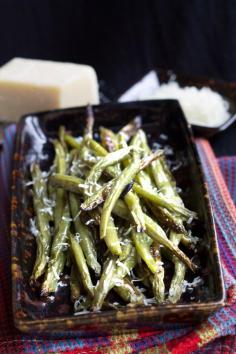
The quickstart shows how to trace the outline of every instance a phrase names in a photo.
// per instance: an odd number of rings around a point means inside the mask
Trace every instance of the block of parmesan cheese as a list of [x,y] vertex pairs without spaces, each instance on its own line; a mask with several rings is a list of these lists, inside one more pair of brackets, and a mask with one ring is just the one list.
[[27,113],[53,109],[80,106],[88,104],[95,104],[99,103],[98,86],[97,78],[95,70],[90,66],[77,64],[19,58],[15,58],[0,68],[0,119],[6,121],[18,121],[21,116]]

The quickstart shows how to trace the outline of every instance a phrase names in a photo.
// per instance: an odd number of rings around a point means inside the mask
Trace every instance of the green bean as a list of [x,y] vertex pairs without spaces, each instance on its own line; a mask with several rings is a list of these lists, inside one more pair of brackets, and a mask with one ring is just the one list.
[[144,298],[145,298],[143,294],[138,288],[134,286],[130,279],[131,278],[125,277],[121,282],[119,285],[114,286],[114,289],[117,294],[127,303],[129,303],[133,305],[139,305],[144,304]]
[[138,149],[142,148],[141,147],[141,141],[139,135],[139,130],[137,130],[135,134],[132,137],[129,145],[134,146]]
[[123,200],[119,199],[116,203],[113,210],[113,213],[119,217],[125,220],[127,220],[132,221],[131,216],[129,212],[129,210],[127,206],[124,202]]
[[141,160],[140,169],[140,170],[144,170],[145,169],[154,162],[158,160],[159,158],[163,156],[163,150],[159,150],[154,152],[153,152],[149,154],[149,155],[145,157]]
[[[147,168],[151,163],[157,159],[158,159],[163,156],[164,152],[163,150],[157,150],[159,151],[151,152],[151,151],[141,160],[140,167],[140,171],[141,171]],[[142,152],[141,144],[141,140],[139,136],[139,132],[137,132],[133,137],[130,143],[130,146],[134,148],[137,151],[139,148]],[[127,143],[126,142],[123,134],[121,134],[118,136],[118,140],[121,147],[127,147]],[[123,162],[125,162],[125,166],[130,163],[129,159],[127,159]]]
[[154,242],[152,246],[154,256],[158,268],[155,274],[151,277],[151,281],[154,295],[157,302],[157,303],[161,303],[164,301],[165,297],[165,293],[164,274],[164,269],[162,264],[160,252],[158,244]]
[[121,255],[122,253],[120,242],[118,235],[117,229],[114,223],[114,221],[112,217],[110,215],[108,222],[108,224],[104,238],[103,238],[108,248],[113,255]]
[[174,212],[182,216],[186,219],[188,219],[192,217],[196,217],[196,213],[193,212],[184,207],[184,206],[174,203],[172,199],[170,198],[163,197],[156,193],[154,193],[148,190],[143,189],[142,187],[135,183],[134,182],[133,188],[136,193],[140,196],[141,196],[154,203],[155,205],[164,207],[169,210]]
[[[187,233],[182,221],[179,217],[174,214],[176,213],[171,212],[165,208],[159,207],[154,206],[150,201],[146,201],[147,204],[152,211],[155,216],[162,224],[171,228],[178,232],[181,232],[183,235],[181,241],[183,243],[186,245],[189,245],[189,238],[185,237]],[[148,190],[155,193],[155,188],[149,175],[144,171],[140,171],[138,175],[137,174],[136,179],[140,184],[143,189]]]
[[[121,133],[119,133],[115,136],[118,143],[117,149],[120,148],[127,148],[128,146],[127,141],[126,143],[125,135]],[[131,162],[131,156],[128,157],[122,161],[122,163],[123,167],[127,167]]]
[[[49,179],[47,179],[47,189],[49,201],[49,205],[51,201],[53,212],[50,216],[50,221],[54,222],[54,215],[55,211],[54,211],[56,204],[55,197],[56,199],[56,191],[54,187],[49,183]],[[54,174],[56,169],[56,158],[55,156],[54,161],[52,167],[50,169],[50,175]]]
[[84,287],[88,293],[89,295],[93,297],[94,293],[94,288],[91,279],[87,264],[81,247],[79,242],[77,240],[76,236],[69,234],[69,238],[71,247],[75,260],[77,267],[79,273],[81,278],[81,282],[82,282]]
[[95,289],[92,305],[92,307],[93,311],[97,311],[101,308],[104,301],[107,295],[110,290],[111,284],[113,280],[114,274],[116,270],[116,259],[115,257],[111,257],[105,262],[103,271],[99,281]]
[[57,230],[59,226],[63,211],[63,208],[65,204],[65,198],[64,190],[60,188],[56,190],[55,206],[54,211],[54,230]]
[[136,176],[136,180],[140,185],[142,187],[147,190],[152,191],[150,192],[155,192],[155,187],[150,176],[149,175],[146,171],[141,170]]
[[114,152],[112,151],[118,150],[118,144],[116,134],[114,133],[109,129],[102,127],[100,127],[100,133],[101,143],[104,148],[109,152]]
[[140,142],[141,140],[141,146],[144,151],[145,155],[148,155],[150,152],[150,147],[148,145],[147,138],[145,132],[141,129],[139,129],[138,131]]
[[[196,267],[182,251],[177,247],[172,245],[172,243],[168,240],[166,235],[163,229],[151,218],[146,214],[144,212],[144,216],[146,228],[146,232],[152,239],[158,243],[162,244],[164,246],[172,253],[173,253],[181,260],[193,271],[195,271]],[[114,214],[124,219],[129,219],[128,213],[128,209],[127,207],[122,200],[118,200],[113,210]]]
[[[108,248],[111,252],[112,254],[119,255],[121,254],[121,249],[118,236],[114,223],[113,219],[110,215],[108,222],[108,230],[106,230],[106,234],[103,237],[106,244]],[[86,206],[89,202],[92,202],[92,208],[97,207],[100,203],[99,194],[102,198],[101,203],[102,203],[104,199],[105,189],[109,187],[114,182],[110,181],[112,182],[108,182],[108,185],[103,187],[96,193],[90,198],[85,199],[84,203],[80,206],[83,211],[86,208],[86,210],[91,209],[89,206],[87,209]],[[73,189],[78,191],[78,182],[74,178],[73,182],[70,178],[70,181],[67,185],[69,184],[74,186]],[[80,182],[80,185],[87,187],[87,185],[85,184],[81,184]],[[85,189],[84,194],[87,193]]]
[[[43,177],[38,164],[33,164],[31,168],[31,172],[33,183],[33,199],[34,209],[36,216],[36,224],[39,230],[32,230],[37,232],[36,238],[37,248],[37,252],[34,267],[31,278],[35,280],[39,278],[45,272],[47,265],[47,260],[50,252],[51,236],[50,232],[49,223],[51,217],[48,208],[45,204],[45,200],[47,200],[47,188],[46,181]],[[33,229],[35,225],[31,225]]]
[[65,128],[64,126],[60,126],[59,129],[58,137],[59,135],[59,140],[63,148],[65,153],[68,153],[68,149],[65,141],[65,137],[66,131],[65,133]]
[[[181,297],[183,290],[183,282],[185,277],[186,271],[186,265],[176,257],[174,256],[173,255],[172,260],[173,262],[175,267],[174,274],[172,278],[170,287],[168,300],[172,303],[176,303]],[[170,239],[172,243],[176,246],[178,246],[182,236],[181,234],[177,234],[171,231],[170,235]]]
[[142,122],[142,120],[140,116],[137,116],[120,130],[118,134],[124,134],[127,138],[127,140],[133,136],[141,126]]
[[98,156],[103,156],[103,157],[107,155],[108,153],[106,149],[102,147],[99,143],[92,139],[87,141],[87,146]]
[[65,265],[66,259],[66,252],[61,252],[60,257],[58,257],[57,261],[52,265],[48,262],[48,267],[46,272],[44,281],[42,285],[41,294],[43,295],[47,295],[51,293],[55,293],[56,289],[57,291],[58,282],[60,279],[60,275],[63,271]]
[[[194,213],[170,200],[166,200],[166,199],[160,196],[149,191],[143,189],[139,186],[136,183],[134,186],[134,190],[142,196],[143,196],[147,198],[153,202],[170,210],[170,211],[174,211],[182,215],[186,218],[194,217],[196,213]],[[103,149],[100,145],[94,141],[96,146],[99,148],[94,149],[96,153],[101,156],[100,152],[98,152],[100,148]],[[102,156],[105,156],[108,152],[104,149]],[[92,142],[91,140],[90,143]]]
[[68,233],[70,226],[70,222],[71,222],[68,204],[66,204],[64,208],[63,214],[57,230],[54,236],[50,254],[50,260],[48,264],[48,268],[45,277],[42,287],[42,293],[45,294],[55,292],[60,275],[64,268],[66,260],[66,252],[68,245]]
[[[114,223],[114,221],[112,217],[110,217],[108,226],[107,230],[107,234],[103,239],[111,253],[112,254],[116,255],[120,255],[122,252],[119,237],[117,232],[117,228]],[[90,217],[91,217],[88,221],[93,221],[95,225],[99,225],[100,223],[101,218],[100,213],[101,215],[101,210],[102,209],[98,208],[95,210],[90,211]]]
[[[161,194],[162,194],[166,197],[172,198],[174,203],[181,204],[179,205],[184,206],[183,203],[176,190],[175,182],[164,160],[163,155],[162,158],[152,163],[152,170],[154,179],[156,183],[157,188],[159,189]],[[147,154],[151,151],[150,150],[148,146],[146,137],[145,133],[141,130],[140,131],[140,136],[142,140],[142,146],[144,150],[145,150]]]
[[96,183],[100,177],[103,171],[108,167],[118,163],[128,156],[131,150],[131,148],[129,147],[127,148],[120,149],[111,153],[110,153],[103,158],[102,158],[94,165],[89,174],[85,182],[85,183],[92,184]]
[[73,302],[74,302],[79,298],[81,294],[81,290],[79,278],[79,275],[77,270],[75,264],[72,264],[71,268],[70,281],[71,300]]
[[54,175],[49,177],[49,182],[52,186],[65,189],[67,191],[73,192],[74,193],[78,193],[82,195],[85,193],[86,187],[84,184],[84,180],[78,177],[60,174],[56,174]]
[[103,209],[101,217],[100,230],[101,237],[104,237],[106,234],[107,224],[113,208],[120,195],[127,184],[130,183],[138,171],[139,167],[139,159],[134,159],[131,165],[125,168],[125,169],[118,178],[115,183],[114,188],[111,192],[111,193],[107,198],[103,206]]
[[[98,206],[103,203],[106,198],[114,187],[116,180],[117,179],[112,179],[114,180],[111,180],[101,187],[89,197],[81,204],[81,209],[85,211],[89,211],[94,209]],[[99,185],[96,186],[99,187]],[[89,193],[91,192],[89,191],[88,191]]]
[[135,223],[138,231],[139,232],[145,231],[145,224],[143,212],[140,203],[140,201],[137,195],[131,191],[130,191],[125,195],[124,200],[127,205]]
[[[146,233],[155,241],[160,244],[161,244],[167,248],[170,252],[174,254],[182,261],[195,273],[196,267],[184,253],[177,247],[172,244],[168,239],[163,229],[151,218],[146,214],[144,212],[144,216],[146,228]],[[130,218],[127,216],[128,210],[126,206],[122,200],[118,200],[113,210],[114,214],[124,219]]]
[[57,189],[56,192],[55,204],[54,213],[54,230],[57,230],[60,224],[60,222],[62,215],[65,202],[65,198],[64,190],[62,189]]
[[78,198],[75,194],[71,193],[69,195],[70,208],[72,217],[73,217],[74,227],[77,234],[80,238],[80,244],[87,262],[88,266],[92,269],[93,269],[96,274],[99,275],[101,270],[101,267],[97,260],[97,254],[93,239],[88,227],[81,222],[79,214],[80,212],[79,202]]
[[[182,206],[184,206],[184,204],[182,200],[178,194],[176,190],[176,185],[173,177],[168,167],[164,158],[162,158],[157,165],[158,171],[160,171],[162,175],[162,179],[163,187],[161,192],[162,194],[171,198],[177,203]],[[184,219],[180,216],[176,216],[178,223],[183,225]],[[181,233],[182,233],[187,236],[187,232],[182,230]],[[184,238],[181,238],[181,242],[182,240]]]
[[[146,135],[142,129],[139,129],[137,132],[138,138],[139,136],[139,141],[140,147],[142,150],[142,152],[145,159],[151,152],[151,150],[147,144]],[[151,176],[152,174],[152,170],[151,165],[150,165],[146,167],[145,171]]]
[[93,134],[94,118],[93,110],[91,105],[87,105],[86,110],[87,115],[86,120],[86,122],[84,132],[84,138],[87,139],[91,139],[93,138]]
[[[138,197],[133,193],[130,191],[129,193],[125,195],[125,201],[128,206],[131,213],[137,226],[138,230],[144,230],[145,228],[143,214],[139,201]],[[95,195],[91,197],[91,200],[88,200],[81,206],[85,209],[84,207],[86,207],[88,211],[89,209],[94,207],[101,203],[102,203],[102,199],[105,200],[107,196],[110,192],[110,190],[116,188],[113,184],[114,183],[112,182],[117,183],[117,179],[115,180],[114,178],[113,182],[111,181],[110,180],[110,185],[105,186],[100,190],[99,194],[99,198]],[[121,172],[118,168],[118,171],[110,171],[108,172],[112,172],[113,177],[117,177],[117,173],[119,176]],[[115,145],[116,141],[114,141]],[[124,147],[127,148],[127,146]],[[104,153],[107,154],[107,152]]]
[[[110,193],[110,189],[113,189],[113,193],[117,192],[117,184],[119,184],[118,179],[109,182],[109,184],[105,185],[101,190],[97,192],[97,195],[92,195],[91,198],[86,201],[82,204],[82,209],[85,210],[91,210],[91,209],[96,207],[104,201],[108,193]],[[140,205],[139,200],[135,194],[131,192],[129,192],[125,197],[125,201],[127,204],[133,217],[139,231],[145,230],[145,226],[144,222],[143,213]],[[107,154],[106,150],[105,152],[105,156]],[[109,197],[110,199],[111,197],[111,193]],[[101,233],[101,236],[103,239],[104,235],[103,237]],[[98,146],[100,147],[99,143]]]
[[[143,231],[145,230],[145,226],[143,212],[141,206],[140,201],[138,197],[134,192],[130,191],[125,195],[124,199],[128,207],[136,225],[138,231]],[[125,148],[128,146],[125,139],[123,134],[119,133],[121,134],[118,134],[118,142],[121,147]],[[127,158],[122,161],[124,167],[128,167],[131,162],[131,158]],[[132,147],[135,148],[135,146]]]
[[[81,146],[78,150],[79,154],[79,158],[87,164],[91,162],[91,152],[87,145],[90,140],[92,140],[93,136],[93,133],[94,119],[92,107],[89,104],[86,109],[87,114],[85,127],[84,130],[83,139],[81,145]],[[86,172],[86,169],[84,169],[84,172]]]
[[[121,254],[121,249],[118,236],[115,225],[114,224],[113,218],[110,216],[108,220],[108,228],[109,228],[103,236],[105,242],[107,246],[110,250],[112,254],[119,255]],[[104,194],[105,194],[104,190],[107,186],[103,186],[98,192],[98,193],[93,196],[92,197],[92,207],[98,206],[100,203],[99,195],[103,197],[104,198]],[[82,209],[84,209],[89,201],[91,201],[91,199],[85,198],[84,202],[81,206]],[[73,183],[70,179],[70,184],[72,184],[72,182],[74,186],[78,185],[79,180],[77,182],[74,178]],[[108,187],[112,184],[113,183],[112,181],[108,183]],[[82,184],[85,187],[89,186],[86,183]],[[78,187],[74,188],[74,192],[77,188],[77,193],[78,191]],[[98,186],[97,184],[95,187],[95,191]],[[84,194],[87,193],[85,189]],[[104,199],[101,201],[103,202]]]
[[67,144],[68,145],[71,147],[76,149],[79,150],[81,149],[83,145],[83,141],[79,142],[73,137],[71,135],[67,134],[64,135],[64,140]]
[[[66,160],[66,154],[64,149],[61,143],[57,140],[54,141],[55,154],[56,168],[56,172],[60,174],[65,174],[66,172],[67,167]],[[57,230],[59,226],[63,211],[65,203],[64,196],[65,196],[64,191],[63,189],[59,188],[56,191],[55,203],[54,214],[54,230]]]
[[190,239],[187,235],[187,231],[184,226],[183,223],[178,216],[171,212],[165,208],[153,206],[152,202],[146,201],[146,203],[149,208],[160,224],[169,228],[179,233],[182,233],[183,235],[181,239],[181,242],[188,246],[190,245]]
[[127,258],[122,262],[121,263],[118,259],[117,264],[118,266],[116,271],[115,278],[120,279],[124,278],[124,277],[130,273],[130,272],[135,266],[137,262],[137,255],[136,251],[134,247],[132,247],[131,251]]
[[[86,142],[88,148],[90,148],[96,156],[100,157],[104,157],[108,155],[109,154],[107,150],[102,147],[99,143],[92,139],[91,139]],[[111,166],[106,168],[106,172],[113,177],[116,177],[118,172],[120,172],[118,166]]]
[[66,163],[66,153],[62,145],[58,140],[54,140],[53,144],[54,144],[55,153],[56,163],[56,172],[59,173],[64,174],[66,171],[67,166]]
[[[191,245],[192,240],[185,228],[185,223],[196,217],[195,213],[187,209],[178,193],[174,178],[169,169],[162,150],[151,151],[144,131],[140,129],[141,121],[139,116],[116,133],[106,128],[100,127],[100,143],[93,139],[94,119],[92,107],[88,106],[83,136],[80,143],[65,131],[65,127],[60,127],[58,140],[54,141],[55,155],[54,170],[50,169],[50,173],[45,190],[46,195],[49,190],[55,205],[52,215],[51,205],[46,198],[38,194],[34,201],[34,208],[38,209],[37,199],[43,198],[42,202],[51,209],[39,216],[35,210],[37,224],[39,231],[43,226],[49,232],[49,221],[54,221],[54,238],[38,246],[39,265],[44,264],[44,280],[42,286],[42,294],[48,294],[56,291],[61,274],[65,266],[71,267],[70,285],[71,289],[71,299],[74,303],[75,311],[91,310],[98,311],[102,308],[119,308],[119,303],[113,302],[114,292],[125,302],[130,306],[155,303],[163,303],[165,299],[164,267],[162,261],[162,255],[174,263],[174,271],[169,290],[168,299],[169,303],[176,303],[181,298],[183,281],[188,267],[194,272],[197,268],[179,246],[180,242],[187,246]],[[142,281],[148,293],[152,292],[155,299],[145,298],[139,285]],[[91,275],[100,276],[95,287]],[[44,248],[47,248],[48,255],[43,258]],[[135,278],[133,271],[141,277],[141,279]],[[132,283],[137,280],[137,287]]]
[[138,233],[133,230],[132,231],[132,237],[136,250],[139,255],[147,265],[151,272],[155,274],[158,270],[158,266],[150,251],[150,247],[152,243],[153,242],[151,238],[144,233]]
[[133,246],[130,237],[128,237],[128,235],[123,236],[122,237],[120,227],[118,231],[119,232],[121,240],[120,245],[121,243],[121,248],[122,252],[120,256],[119,255],[119,260],[122,261],[123,261],[127,258],[131,251]]
[[134,247],[131,252],[127,258],[124,262],[117,261],[117,259],[113,257],[108,258],[104,266],[104,271],[103,269],[102,275],[96,287],[93,302],[92,307],[94,311],[100,310],[105,299],[110,290],[125,277],[136,264],[137,259],[136,258],[136,253]]
[[[176,190],[175,182],[167,165],[164,159],[162,159],[155,163],[153,167],[153,174],[158,188],[160,188],[163,195],[173,199],[174,201],[182,206],[184,205],[182,200],[178,194]],[[170,302],[175,303],[179,300],[182,294],[183,288],[182,287],[186,272],[186,265],[175,256],[172,256],[172,260],[174,264],[175,268],[169,291],[169,296],[168,298]],[[178,233],[174,231],[170,231],[170,241],[177,247],[181,240],[183,243],[184,238],[182,233]],[[183,219],[180,217],[176,217],[178,223],[183,226]],[[186,232],[184,232],[186,241],[188,239],[186,236]]]
[[169,251],[175,255],[182,261],[195,273],[196,267],[186,255],[176,246],[171,243],[167,238],[165,233],[161,227],[151,219],[148,215],[144,214],[146,226],[146,231],[149,236],[155,241],[160,244],[161,244],[166,247]]

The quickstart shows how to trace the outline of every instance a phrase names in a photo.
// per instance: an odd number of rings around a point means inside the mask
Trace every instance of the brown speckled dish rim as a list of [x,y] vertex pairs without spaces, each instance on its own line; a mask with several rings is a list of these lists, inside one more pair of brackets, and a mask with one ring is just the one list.
[[[191,314],[197,313],[203,316],[205,312],[210,313],[225,305],[225,290],[221,265],[219,249],[212,210],[207,187],[199,156],[196,148],[192,131],[190,124],[184,118],[184,124],[185,134],[187,135],[200,176],[204,193],[204,199],[206,206],[208,217],[208,221],[212,231],[213,244],[216,250],[216,255],[217,264],[214,266],[218,267],[220,286],[220,292],[221,296],[219,300],[214,301],[186,304],[161,304],[153,306],[141,306],[134,308],[127,308],[116,310],[103,311],[96,313],[82,314],[78,316],[73,315],[61,316],[36,320],[22,319],[15,318],[17,295],[17,280],[12,268],[12,304],[14,323],[17,328],[24,332],[30,332],[29,327],[37,331],[46,325],[46,328],[55,325],[56,327],[64,324],[64,329],[67,330],[76,326],[91,325],[107,322],[112,323],[118,322],[123,323],[138,315],[146,319],[153,319],[155,315],[165,314],[168,312],[178,313],[184,310]],[[15,147],[13,168],[13,172],[19,170],[22,162],[15,158],[21,150],[21,134],[27,117],[54,113],[71,112],[85,108],[83,107],[68,108],[28,114],[22,117],[17,127],[17,133]],[[155,101],[160,102],[160,100],[147,100],[145,101],[136,101],[124,103],[110,103],[95,105],[94,108],[111,107],[114,109],[117,106],[125,108],[134,105],[155,107]],[[11,206],[11,236],[14,231],[13,225],[17,211]],[[14,190],[17,186],[13,181],[12,188],[12,201],[15,196]],[[13,243],[16,242],[15,237],[11,237],[12,245],[11,250],[13,250]],[[11,257],[17,256],[13,251]],[[175,101],[173,100],[161,100],[164,101]],[[96,324],[94,322],[96,316]]]

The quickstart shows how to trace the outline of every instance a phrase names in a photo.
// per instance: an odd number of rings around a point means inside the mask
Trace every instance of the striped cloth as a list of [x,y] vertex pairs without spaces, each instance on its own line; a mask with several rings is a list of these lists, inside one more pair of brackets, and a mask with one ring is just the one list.
[[10,212],[10,191],[9,187],[12,152],[16,126],[12,125],[5,130],[4,146],[0,158],[0,183],[1,187],[0,200],[0,323],[0,353],[48,353],[52,352],[73,353],[169,353],[177,354],[196,353],[236,353],[235,340],[236,316],[236,237],[236,210],[235,206],[236,200],[236,157],[216,159],[208,142],[199,138],[196,142],[205,173],[205,177],[208,184],[217,230],[226,289],[227,289],[227,305],[212,315],[198,326],[175,325],[169,330],[158,330],[146,333],[140,331],[130,334],[121,333],[107,337],[63,339],[51,340],[37,336],[21,334],[13,327],[11,307],[10,272],[10,239],[9,234]]

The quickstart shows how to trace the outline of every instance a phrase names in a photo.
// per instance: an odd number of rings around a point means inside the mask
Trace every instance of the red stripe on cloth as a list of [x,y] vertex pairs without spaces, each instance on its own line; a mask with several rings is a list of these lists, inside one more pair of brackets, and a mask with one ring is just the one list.
[[198,349],[198,345],[200,341],[200,337],[199,336],[196,332],[192,332],[191,334],[184,337],[179,338],[175,340],[173,340],[166,344],[166,349],[173,354],[185,354],[190,353]]
[[203,148],[208,158],[208,162],[215,176],[216,181],[219,187],[219,190],[222,196],[222,197],[225,201],[226,206],[229,213],[234,221],[236,221],[236,209],[234,204],[230,195],[224,179],[221,172],[215,156],[211,147],[208,141],[204,139],[196,139],[196,143],[201,145]]

